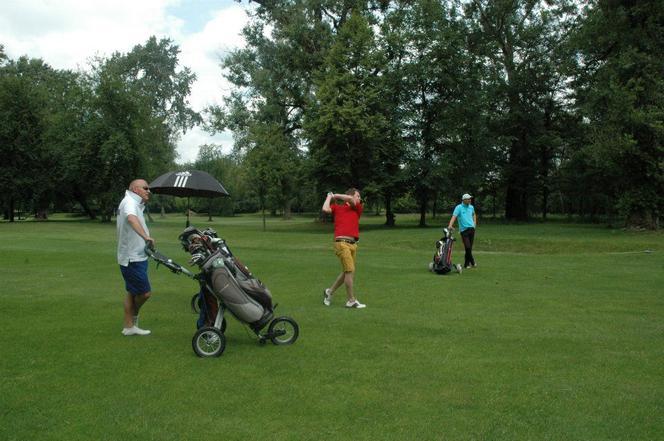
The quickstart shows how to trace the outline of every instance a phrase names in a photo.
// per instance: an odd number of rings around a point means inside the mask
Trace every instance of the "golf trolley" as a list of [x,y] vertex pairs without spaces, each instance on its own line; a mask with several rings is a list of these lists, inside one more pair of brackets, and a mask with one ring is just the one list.
[[146,253],[159,264],[163,265],[176,274],[182,273],[198,281],[201,290],[192,297],[192,307],[199,315],[197,322],[197,330],[192,339],[193,350],[199,357],[218,357],[224,352],[226,344],[225,332],[227,321],[224,315],[227,310],[239,321],[250,328],[256,336],[260,344],[265,344],[268,339],[275,345],[285,345],[294,343],[299,335],[299,327],[295,320],[287,316],[274,317],[274,308],[271,293],[232,253],[223,239],[218,237],[216,232],[209,228],[201,231],[193,227],[187,227],[178,238],[185,250],[191,254],[190,265],[198,265],[200,272],[195,274],[154,249],[146,245]]
[[453,229],[443,228],[443,236],[435,244],[435,252],[433,256],[432,262],[429,263],[429,271],[442,275],[448,274],[455,270],[458,274],[462,274],[462,266],[459,264],[452,264],[452,252],[453,244],[456,239],[452,235]]

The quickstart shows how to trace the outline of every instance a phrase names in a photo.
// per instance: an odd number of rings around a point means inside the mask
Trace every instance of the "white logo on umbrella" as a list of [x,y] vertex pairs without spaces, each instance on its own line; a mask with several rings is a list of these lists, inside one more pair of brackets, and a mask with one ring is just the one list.
[[191,173],[187,171],[183,172],[181,172],[174,174],[176,175],[176,179],[174,185],[174,187],[185,187],[188,180],[191,175]]

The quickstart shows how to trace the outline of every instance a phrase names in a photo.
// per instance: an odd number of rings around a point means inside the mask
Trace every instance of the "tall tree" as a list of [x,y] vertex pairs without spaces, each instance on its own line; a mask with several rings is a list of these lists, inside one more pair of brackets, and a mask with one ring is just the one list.
[[378,51],[374,34],[370,28],[370,24],[362,14],[354,12],[340,29],[339,33],[326,58],[325,63],[316,81],[316,99],[307,114],[306,128],[315,175],[323,186],[343,185],[361,188],[371,181],[377,149],[385,143],[389,127],[384,109],[380,78],[377,74],[383,66],[382,54]]
[[409,2],[403,12],[403,32],[406,43],[405,52],[400,70],[403,80],[401,106],[402,132],[408,146],[407,165],[413,195],[417,199],[420,215],[420,226],[426,226],[426,215],[431,201],[435,200],[438,192],[450,189],[452,165],[456,157],[453,153],[456,149],[461,153],[470,150],[457,148],[462,141],[462,129],[466,122],[460,118],[468,104],[466,95],[472,93],[467,78],[471,73],[468,53],[465,49],[464,33],[461,24],[457,19],[455,10],[438,1]]
[[50,155],[45,143],[44,138],[48,123],[47,118],[51,97],[49,86],[53,81],[55,74],[52,68],[39,59],[32,59],[22,57],[15,61],[9,60],[0,66],[0,184],[7,209],[6,214],[10,221],[14,221],[14,211],[20,201],[25,209],[31,209],[43,204],[44,195],[54,188],[55,183],[49,179],[51,169],[54,167],[54,158]]
[[152,142],[146,145],[146,175],[152,175],[170,165],[175,157],[175,145],[180,135],[202,121],[200,115],[189,106],[188,97],[196,77],[188,67],[180,67],[178,58],[180,51],[179,47],[167,38],[158,39],[152,35],[143,45],[136,45],[128,54],[115,54],[107,61],[107,66],[116,72],[120,79],[149,110],[149,114],[152,124],[145,127],[146,135],[152,138]]
[[210,144],[200,146],[198,155],[193,167],[196,169],[205,171],[220,181],[229,193],[231,197],[215,198],[208,198],[204,200],[198,200],[199,204],[207,206],[210,220],[213,212],[228,215],[232,215],[245,204],[250,197],[246,181],[246,174],[237,158],[234,154],[225,154],[220,145]]
[[[284,3],[282,8],[274,8],[265,4],[259,8],[251,24],[244,30],[247,46],[230,54],[223,61],[227,77],[236,87],[223,105],[210,109],[210,127],[213,132],[229,128],[234,134],[236,154],[247,159],[249,164],[247,176],[251,178],[263,207],[275,212],[280,209],[284,216],[289,218],[295,193],[299,186],[302,147],[299,135],[302,129],[302,115],[308,99],[310,69],[316,58],[300,51],[298,44],[307,46],[309,52],[315,52],[320,42],[311,38],[311,29],[317,25],[306,22],[301,5]],[[264,31],[268,26],[272,28],[270,33]]]
[[564,87],[565,78],[557,74],[557,66],[563,64],[559,57],[563,54],[559,49],[564,44],[575,14],[574,2],[563,0],[554,3],[541,0],[516,1],[512,0],[473,0],[466,5],[466,16],[471,27],[476,55],[485,57],[491,68],[493,75],[487,78],[493,89],[493,131],[497,140],[504,145],[505,159],[502,173],[505,184],[505,214],[507,219],[524,220],[528,218],[534,196],[538,191],[537,171],[541,163],[541,143],[546,141],[548,118],[554,118],[550,113],[561,107],[556,102],[565,98],[560,92]]
[[[280,158],[279,164],[299,163],[304,154],[308,154],[303,168],[308,171],[307,181],[314,183],[313,193],[320,192],[332,185],[348,185],[360,179],[368,192],[383,199],[388,207],[399,187],[397,178],[400,164],[398,126],[381,123],[383,140],[389,131],[393,134],[388,142],[359,146],[360,139],[353,143],[353,148],[362,153],[356,164],[345,162],[342,167],[347,170],[355,167],[354,178],[346,176],[327,177],[326,159],[317,154],[336,142],[325,138],[319,130],[326,123],[317,120],[323,107],[321,95],[330,101],[337,92],[331,76],[343,72],[344,66],[332,61],[331,50],[335,47],[337,61],[344,56],[341,51],[357,51],[359,46],[344,49],[343,44],[351,43],[349,22],[356,13],[369,23],[364,30],[370,30],[377,23],[375,11],[382,11],[387,2],[378,2],[335,0],[322,2],[315,0],[269,2],[259,1],[251,22],[245,31],[248,47],[234,53],[225,60],[229,79],[237,86],[223,108],[213,109],[212,126],[218,130],[223,127],[233,130],[237,147],[255,162],[259,158]],[[365,56],[362,66],[356,59],[347,58],[349,66],[355,63],[357,79],[354,89],[367,96],[352,98],[363,105],[361,125],[365,125],[370,117],[380,115],[381,119],[396,121],[386,109],[391,105],[387,99],[379,103],[375,96],[387,97],[391,95],[382,78],[386,73],[375,62],[379,53],[376,40],[372,34],[369,39],[372,61]],[[281,169],[280,181],[286,184],[293,181],[291,166]],[[363,81],[371,85],[367,91],[355,88]],[[249,153],[255,148],[271,149],[271,152]],[[267,204],[278,200],[275,193],[266,198]],[[273,148],[261,139],[270,139],[280,148]],[[393,222],[392,210],[387,209],[388,223]],[[371,72],[367,72],[367,62],[374,63]],[[276,127],[284,133],[277,139]],[[345,155],[344,150],[338,150],[338,157]],[[269,186],[270,192],[282,186]],[[365,97],[374,94],[369,104]],[[346,76],[351,77],[354,72],[348,71]],[[346,123],[352,115],[346,114]],[[361,29],[353,23],[354,30]],[[379,131],[378,126],[369,130]],[[327,144],[321,147],[319,140]],[[289,188],[298,187],[290,183]],[[346,96],[352,97],[347,89]],[[358,34],[357,41],[363,37]]]
[[71,83],[69,91],[73,107],[67,111],[68,117],[60,120],[62,138],[59,143],[65,151],[64,156],[72,159],[67,167],[66,184],[90,216],[94,217],[100,212],[103,220],[109,220],[118,197],[126,187],[127,183],[138,176],[149,177],[162,172],[175,159],[175,143],[179,135],[198,121],[199,116],[188,107],[187,98],[195,76],[187,69],[178,70],[177,56],[180,50],[168,39],[157,40],[152,36],[145,45],[139,45],[127,54],[116,53],[107,59],[101,58],[95,60],[90,73]]
[[586,152],[590,167],[598,169],[600,177],[607,185],[604,190],[612,198],[625,216],[628,226],[656,229],[664,209],[664,116],[664,60],[661,55],[664,48],[664,4],[659,1],[640,1],[596,0],[585,8],[585,21],[575,39],[579,52],[579,73],[577,86],[579,110],[587,122],[589,134],[589,144]]

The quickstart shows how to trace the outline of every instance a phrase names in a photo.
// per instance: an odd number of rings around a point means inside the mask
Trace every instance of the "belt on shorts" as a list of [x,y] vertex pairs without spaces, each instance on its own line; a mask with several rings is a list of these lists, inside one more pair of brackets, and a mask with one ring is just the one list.
[[335,238],[334,242],[345,242],[351,244],[356,244],[359,240],[360,239],[354,240],[355,239],[341,238]]

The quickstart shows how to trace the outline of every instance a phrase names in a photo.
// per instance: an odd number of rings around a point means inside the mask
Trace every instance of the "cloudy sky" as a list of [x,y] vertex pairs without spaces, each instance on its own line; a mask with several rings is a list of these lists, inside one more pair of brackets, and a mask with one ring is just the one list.
[[[24,55],[42,59],[55,68],[85,69],[90,58],[96,55],[107,56],[116,51],[128,53],[136,44],[142,44],[152,35],[171,38],[181,48],[180,65],[189,67],[197,76],[190,99],[193,109],[201,110],[208,105],[220,103],[223,96],[229,92],[229,86],[224,80],[219,66],[221,57],[230,50],[244,45],[240,32],[247,21],[246,10],[248,2],[238,3],[231,0],[0,0],[0,42],[11,59]],[[233,144],[230,132],[212,136],[196,127],[184,135],[178,145],[179,163],[195,160],[200,144],[215,143],[229,150]]]

